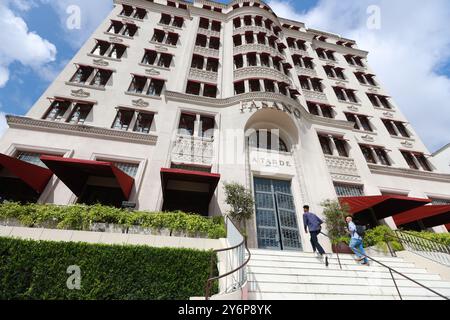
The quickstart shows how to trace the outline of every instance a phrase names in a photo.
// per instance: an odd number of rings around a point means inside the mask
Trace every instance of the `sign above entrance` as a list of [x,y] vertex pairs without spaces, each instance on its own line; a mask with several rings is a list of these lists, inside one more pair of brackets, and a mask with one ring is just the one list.
[[243,114],[247,111],[251,112],[264,109],[272,109],[287,113],[288,114],[293,115],[296,119],[301,119],[301,110],[296,107],[291,106],[281,102],[257,102],[254,100],[250,102],[245,102],[241,101],[241,104],[240,109]]

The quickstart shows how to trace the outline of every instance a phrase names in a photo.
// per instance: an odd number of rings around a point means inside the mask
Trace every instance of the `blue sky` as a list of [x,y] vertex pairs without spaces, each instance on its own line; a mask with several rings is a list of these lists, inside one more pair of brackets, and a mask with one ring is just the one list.
[[[357,40],[360,48],[370,51],[369,63],[426,144],[431,152],[450,141],[450,29],[447,24],[450,19],[450,2],[446,0],[435,0],[427,2],[416,0],[303,0],[268,0],[269,4],[279,16],[302,21],[309,27],[333,32]],[[0,0],[0,44],[0,135],[6,126],[3,114],[25,114],[54,78],[73,56],[82,44],[108,13],[112,5],[112,0]],[[69,6],[75,4],[81,9],[81,29],[69,30],[65,25],[68,15],[66,11]],[[367,8],[374,4],[380,9],[381,28],[372,30],[367,27]]]

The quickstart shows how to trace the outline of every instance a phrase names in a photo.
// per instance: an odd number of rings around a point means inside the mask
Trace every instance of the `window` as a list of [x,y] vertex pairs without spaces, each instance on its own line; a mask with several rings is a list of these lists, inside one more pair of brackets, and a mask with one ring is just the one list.
[[164,41],[165,36],[165,32],[161,30],[157,29],[155,29],[154,32],[154,34],[151,41],[161,43]]
[[102,56],[104,56],[108,50],[111,44],[110,43],[105,41],[97,40],[97,42],[94,48],[91,52],[91,54]]
[[152,79],[150,81],[149,89],[148,87],[147,95],[152,96],[160,96],[162,92],[164,85],[165,81],[164,80]]
[[113,123],[112,128],[118,130],[127,131],[131,123],[134,113],[134,111],[130,110],[119,110]]
[[314,115],[319,116],[319,109],[317,104],[313,103],[307,102],[308,109],[310,113]]
[[217,73],[218,71],[219,64],[219,60],[214,58],[209,58],[207,59],[206,70],[209,71]]
[[142,20],[143,19],[144,19],[147,14],[147,11],[144,9],[140,8],[136,8],[136,10],[133,16],[134,18]]
[[208,84],[204,84],[203,96],[212,98],[216,98],[217,96],[217,86]]
[[262,149],[277,151],[284,152],[289,152],[287,145],[279,136],[275,134],[270,130],[258,130],[249,138],[250,146]]
[[332,107],[325,105],[320,105],[320,108],[322,112],[323,117],[330,118],[334,118],[333,114]]
[[137,26],[136,26],[132,24],[126,24],[126,26],[123,32],[122,31],[122,35],[132,37],[136,34],[137,30]]
[[252,24],[252,17],[250,16],[244,16],[244,24],[247,26],[251,26]]
[[275,92],[275,85],[273,80],[271,80],[265,79],[264,82],[265,91],[268,92]]
[[243,66],[243,56],[241,55],[236,55],[238,56],[234,56],[234,60],[235,68],[238,69],[242,68]]
[[378,147],[374,147],[374,150],[380,162],[380,164],[388,166],[391,166],[391,163],[387,154],[386,150],[382,148]]
[[251,79],[250,81],[249,79],[249,83],[250,91],[253,92],[257,92],[261,91],[260,82],[259,80],[255,79]]
[[235,47],[243,45],[242,44],[242,39],[241,35],[237,35],[233,36],[233,42]]
[[236,95],[245,93],[245,85],[244,81],[242,81],[234,83],[234,90]]
[[78,69],[73,77],[72,76],[71,82],[83,84],[85,83],[94,71],[94,68],[89,66],[79,66]]
[[210,50],[211,49],[219,50],[220,46],[220,39],[216,37],[210,37],[209,46]]
[[110,26],[107,30],[108,33],[120,34],[120,33],[123,28],[124,24],[122,22],[116,21],[111,21],[111,25]]
[[180,118],[180,120],[178,128],[178,132],[180,135],[184,135],[193,136],[194,134],[194,130],[195,126],[196,116],[191,114],[187,114],[183,113]]
[[70,106],[71,102],[69,101],[54,101],[48,110],[44,117],[45,120],[56,121],[60,121]]
[[158,66],[168,68],[170,67],[173,57],[171,54],[161,53],[160,56],[160,58],[158,62]]
[[131,6],[126,5],[122,5],[122,9],[123,8],[120,14],[121,15],[130,17],[134,11],[133,7]]
[[450,205],[450,200],[448,199],[442,199],[434,198],[430,198],[431,202],[432,200],[432,205]]
[[204,57],[197,55],[193,55],[191,66],[191,68],[199,69],[202,70],[204,66]]
[[16,158],[22,161],[39,166],[45,168],[47,168],[45,164],[40,160],[40,157],[43,155],[39,153],[20,151],[17,154]]
[[245,39],[247,44],[253,44],[255,39],[253,33],[251,32],[246,32],[245,35]]
[[247,62],[248,66],[257,66],[257,57],[256,53],[248,53],[247,56]]
[[355,197],[364,196],[363,186],[361,186],[345,184],[334,183],[335,190],[338,197]]
[[100,87],[104,87],[106,85],[110,78],[112,74],[112,71],[103,69],[98,69],[93,79],[90,84],[91,85]]
[[390,135],[395,135],[396,137],[397,133],[392,122],[390,120],[382,119],[382,121],[384,124]]
[[416,163],[414,159],[414,157],[412,153],[405,151],[401,151],[401,152],[409,167],[412,169],[418,170],[419,168]]
[[218,21],[212,21],[211,26],[211,30],[216,32],[220,32],[221,30],[221,23]]
[[127,47],[124,45],[118,44],[114,44],[110,53],[109,52],[109,57],[116,59],[121,59],[124,54],[125,54]]
[[133,78],[130,86],[128,90],[128,92],[140,94],[144,94],[143,93],[147,80],[147,78],[146,77],[138,76],[133,76]]
[[171,16],[167,14],[162,13],[161,18],[159,23],[162,24],[166,25],[170,25],[171,20]]
[[135,178],[136,177],[139,166],[139,164],[128,163],[124,163],[114,162],[112,163],[119,169],[131,177]]
[[182,28],[184,23],[184,19],[181,17],[175,17],[172,24],[175,27]]
[[343,139],[334,137],[336,138],[333,138],[336,148],[338,152],[339,156],[344,157],[349,157],[349,155],[346,147],[346,143]]
[[186,92],[187,94],[200,95],[201,85],[199,82],[188,81],[187,88],[186,87]]
[[[363,130],[372,132],[373,130],[370,124],[368,117],[363,115],[358,115],[350,113],[345,113],[345,115],[348,121],[354,123],[354,128],[357,130]],[[358,121],[359,119],[359,123]]]
[[415,156],[417,160],[421,166],[423,170],[428,171],[432,171],[431,167],[428,161],[423,154],[415,154]]
[[146,50],[143,58],[142,61],[143,64],[154,65],[158,54],[156,51],[152,50]]
[[366,85],[377,86],[377,84],[374,79],[374,75],[365,74],[360,72],[355,73],[355,75],[358,80],[361,84]]
[[322,83],[321,85],[321,80],[319,79],[311,79],[312,86],[314,91],[321,92],[323,92]]
[[333,153],[330,144],[329,138],[325,136],[321,135],[319,135],[319,141],[322,149],[324,153],[324,154],[329,155],[333,155]]
[[241,19],[239,18],[235,18],[233,21],[234,28],[236,29],[241,27]]
[[68,122],[72,124],[84,124],[87,118],[93,107],[93,106],[89,104],[85,104],[77,103],[73,108],[73,110],[70,116],[67,121]]
[[200,116],[200,127],[201,137],[206,138],[213,138],[214,134],[215,123],[215,119],[212,117],[204,116]]
[[402,122],[397,121],[393,123],[397,126],[397,128],[398,130],[403,137],[405,137],[409,138],[410,136],[410,135],[407,130],[403,122]]
[[341,88],[342,87],[333,87],[335,93],[338,99],[339,100],[347,102],[359,103],[354,92],[354,90]]
[[377,163],[375,159],[374,155],[372,152],[372,151],[371,147],[366,146],[362,145],[360,145],[360,147],[365,158],[368,163],[376,164]]
[[176,46],[178,42],[179,36],[178,34],[174,33],[168,33],[168,38],[167,36],[166,44],[173,45],[171,46]]
[[151,128],[154,117],[154,115],[150,113],[144,113],[140,112],[137,116],[137,120],[134,127],[133,131],[135,132],[144,133],[149,133]]
[[389,133],[394,136],[402,136],[407,138],[411,137],[403,122],[397,121],[393,121],[386,119],[381,119]]
[[209,20],[205,18],[200,18],[199,27],[199,28],[208,30],[209,28]]
[[206,47],[207,45],[207,37],[208,36],[199,34],[198,36],[197,34],[196,42],[196,46]]

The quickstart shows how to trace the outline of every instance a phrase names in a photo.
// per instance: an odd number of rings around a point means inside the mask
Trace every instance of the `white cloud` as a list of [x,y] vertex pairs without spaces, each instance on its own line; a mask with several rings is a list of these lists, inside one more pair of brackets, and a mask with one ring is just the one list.
[[[55,60],[57,50],[55,46],[35,33],[29,31],[26,22],[21,18],[15,15],[11,9],[7,6],[8,2],[0,3],[0,34],[0,88],[4,86],[9,79],[9,65],[15,62],[20,62],[23,66],[28,66],[36,70]],[[19,4],[20,8],[26,10],[25,2],[16,0],[15,5]]]
[[[66,35],[66,39],[73,47],[78,48],[88,39],[112,9],[113,1],[109,0],[60,0],[56,1],[52,0],[39,0],[43,3],[51,5],[58,14],[60,18],[61,27]],[[79,28],[68,28],[67,22],[71,15],[72,14],[67,12],[68,8],[74,6],[78,7],[80,10],[80,24]]]
[[[450,61],[450,30],[448,21],[450,21],[450,3],[446,0],[423,1],[419,0],[362,0],[348,1],[320,0],[317,6],[305,13],[295,11],[292,1],[271,0],[268,3],[279,16],[304,22],[308,27],[331,32],[357,41],[359,48],[369,51],[369,62],[381,81],[420,136],[432,151],[450,141],[450,112],[448,108],[450,101],[450,77],[435,72]],[[367,7],[376,4],[381,10],[381,30],[371,30],[367,29]]]

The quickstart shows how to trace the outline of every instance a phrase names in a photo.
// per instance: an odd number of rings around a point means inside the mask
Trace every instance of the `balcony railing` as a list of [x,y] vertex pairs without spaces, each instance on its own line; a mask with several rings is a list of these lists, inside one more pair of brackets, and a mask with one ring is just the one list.
[[335,156],[329,156],[325,156],[327,165],[329,170],[330,174],[340,177],[344,176],[349,177],[359,178],[360,176],[354,160],[350,158],[341,157]]
[[204,70],[193,68],[191,68],[189,74],[189,79],[193,80],[197,80],[203,82],[208,82],[217,83],[218,77],[218,73],[216,72]]
[[214,153],[213,142],[214,142],[212,138],[205,138],[181,135],[178,135],[174,142],[172,154],[172,162],[176,163],[191,164],[196,165],[211,166],[213,158]]
[[315,69],[305,68],[298,66],[295,67],[298,75],[314,77],[317,77],[317,73]]
[[322,92],[317,91],[307,90],[303,89],[303,92],[306,99],[309,100],[321,102],[328,102],[328,100],[326,94]]

